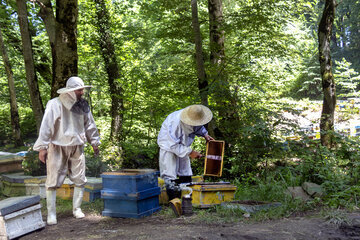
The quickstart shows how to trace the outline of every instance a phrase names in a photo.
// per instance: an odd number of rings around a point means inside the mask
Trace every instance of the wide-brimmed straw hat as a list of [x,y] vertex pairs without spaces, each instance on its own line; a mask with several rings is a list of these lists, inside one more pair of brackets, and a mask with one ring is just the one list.
[[58,94],[66,93],[81,89],[86,88],[90,88],[93,86],[85,86],[83,80],[81,78],[74,76],[75,77],[71,77],[67,80],[66,87],[64,88],[62,88],[58,90],[57,91]]
[[204,125],[211,121],[213,115],[211,111],[208,107],[201,105],[191,105],[187,107],[181,112],[180,119],[181,121],[186,124],[192,126],[199,126]]

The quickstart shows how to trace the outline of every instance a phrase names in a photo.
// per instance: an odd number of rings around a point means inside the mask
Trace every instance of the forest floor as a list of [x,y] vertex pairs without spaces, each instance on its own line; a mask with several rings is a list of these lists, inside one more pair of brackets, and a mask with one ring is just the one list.
[[[342,224],[338,225],[331,223],[319,215],[319,212],[304,213],[282,219],[257,222],[250,218],[235,222],[226,222],[222,223],[207,221],[199,221],[198,215],[199,211],[189,217],[181,217],[177,218],[164,214],[163,211],[140,219],[118,218],[102,217],[100,214],[88,213],[84,219],[74,219],[70,213],[59,216],[57,225],[49,226],[37,231],[30,233],[19,238],[20,240],[63,239],[75,239],[79,240],[98,239],[162,239],[173,240],[185,239],[204,240],[221,239],[252,240],[308,240],[312,239],[323,240],[349,240],[360,239],[360,212],[347,213],[347,218],[350,224]],[[45,214],[42,219],[46,220]]]

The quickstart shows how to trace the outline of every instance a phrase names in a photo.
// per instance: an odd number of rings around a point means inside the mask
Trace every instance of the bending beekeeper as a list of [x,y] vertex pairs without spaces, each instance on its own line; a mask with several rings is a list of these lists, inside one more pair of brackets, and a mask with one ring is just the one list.
[[[181,198],[181,190],[178,184],[192,182],[191,176],[194,174],[192,173],[190,158],[201,158],[202,156],[199,152],[192,150],[191,146],[196,136],[203,136],[207,141],[214,140],[208,133],[204,125],[210,122],[213,115],[210,109],[202,105],[192,105],[174,112],[167,116],[167,117],[163,123],[158,136],[157,142],[160,148],[159,159],[160,177],[164,179],[166,190],[170,201],[175,198]],[[176,179],[178,175],[180,179]]]
[[100,137],[93,118],[88,102],[82,98],[85,89],[91,88],[91,86],[85,86],[83,80],[78,77],[71,77],[67,80],[66,87],[58,90],[59,96],[50,100],[47,104],[40,129],[38,138],[34,145],[33,149],[39,152],[39,158],[44,164],[46,161],[47,171],[47,176],[45,185],[46,189],[47,207],[48,210],[47,223],[49,225],[57,224],[56,213],[56,189],[60,187],[63,183],[67,174],[71,181],[75,184],[73,198],[73,214],[75,218],[82,218],[85,216],[80,207],[83,199],[84,187],[87,181],[85,174],[85,164],[84,145],[87,140],[91,144],[95,155],[99,154]]

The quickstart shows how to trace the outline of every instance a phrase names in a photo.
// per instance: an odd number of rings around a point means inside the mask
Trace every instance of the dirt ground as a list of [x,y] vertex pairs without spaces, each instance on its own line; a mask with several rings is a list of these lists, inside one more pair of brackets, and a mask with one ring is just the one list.
[[[203,240],[222,239],[251,240],[308,240],[312,239],[325,240],[347,240],[360,239],[360,212],[351,213],[347,216],[352,224],[340,225],[331,224],[317,214],[306,214],[306,216],[285,218],[284,219],[261,222],[247,222],[225,223],[217,224],[213,223],[195,222],[196,216],[174,218],[157,213],[151,216],[138,219],[112,218],[102,216],[95,214],[87,214],[84,219],[76,219],[71,216],[71,213],[58,217],[58,224],[53,226],[47,226],[40,230],[30,233],[19,238],[20,240],[61,239],[139,239],[162,239],[173,240],[186,239]],[[46,220],[45,214],[42,219]]]

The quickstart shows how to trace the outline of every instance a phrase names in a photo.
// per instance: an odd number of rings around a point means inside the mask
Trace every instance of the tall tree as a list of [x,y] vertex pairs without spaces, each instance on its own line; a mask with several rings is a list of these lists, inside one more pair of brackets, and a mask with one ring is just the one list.
[[29,25],[27,15],[27,8],[25,0],[16,0],[19,24],[20,28],[22,43],[22,47],[25,65],[26,74],[26,78],[29,89],[30,97],[38,131],[39,131],[42,119],[44,113],[44,109],[41,98],[39,90],[38,81],[35,70],[35,66],[34,62],[31,36],[29,30]]
[[17,105],[15,88],[12,69],[11,70],[11,65],[8,56],[3,39],[1,29],[0,30],[0,47],[4,64],[6,73],[7,74],[9,89],[10,100],[11,122],[12,127],[14,142],[16,147],[23,146],[24,144],[23,140],[22,139],[20,127],[20,123]]
[[333,144],[333,136],[332,132],[334,129],[334,115],[336,103],[336,91],[334,77],[332,71],[331,51],[330,47],[332,32],[333,25],[335,16],[336,6],[337,5],[336,0],[326,0],[324,8],[322,17],[320,21],[318,30],[319,52],[319,58],[323,92],[324,95],[323,100],[323,104],[321,117],[320,121],[321,137],[321,142],[323,146],[331,147]]
[[56,91],[60,88],[64,87],[68,78],[74,76],[78,74],[78,65],[77,42],[77,33],[78,11],[78,4],[77,0],[56,0],[56,12],[55,35],[55,45],[53,61],[53,78],[51,92],[51,98],[57,96]]
[[[40,7],[38,12],[38,16],[42,19],[43,22],[48,36],[51,49],[52,59],[56,58],[55,57],[55,26],[56,21],[52,5],[51,0],[34,0],[38,5]],[[41,65],[37,64],[36,69],[50,85],[53,80],[54,80],[54,77],[51,70],[48,69],[47,66],[43,66],[49,61],[43,61],[41,62],[46,62]],[[42,60],[49,60],[44,56],[45,55],[41,56]]]
[[[225,44],[224,46],[225,38],[224,26],[223,9],[222,0],[208,0],[209,27],[210,43],[210,77],[213,87],[214,100],[222,122],[225,123],[224,126],[228,125],[234,119],[235,115],[235,111],[231,110],[237,105],[230,92],[230,86],[225,73]],[[216,138],[223,137],[224,133],[224,129],[221,129],[216,125],[214,131]]]
[[201,103],[206,106],[208,105],[208,82],[206,72],[205,70],[204,57],[202,45],[202,40],[199,21],[198,15],[198,11],[197,0],[191,0],[192,19],[192,23],[194,35],[195,47],[195,56],[196,60],[197,72],[198,85],[200,93]]
[[111,109],[111,115],[112,119],[111,124],[111,138],[118,141],[122,140],[122,136],[123,114],[124,110],[123,99],[123,90],[121,86],[118,81],[121,77],[117,61],[115,52],[115,48],[112,37],[110,33],[110,18],[108,10],[104,0],[95,0],[96,5],[97,23],[97,27],[99,34],[99,39],[98,39],[108,78],[108,83],[110,88],[111,102],[112,102]]

